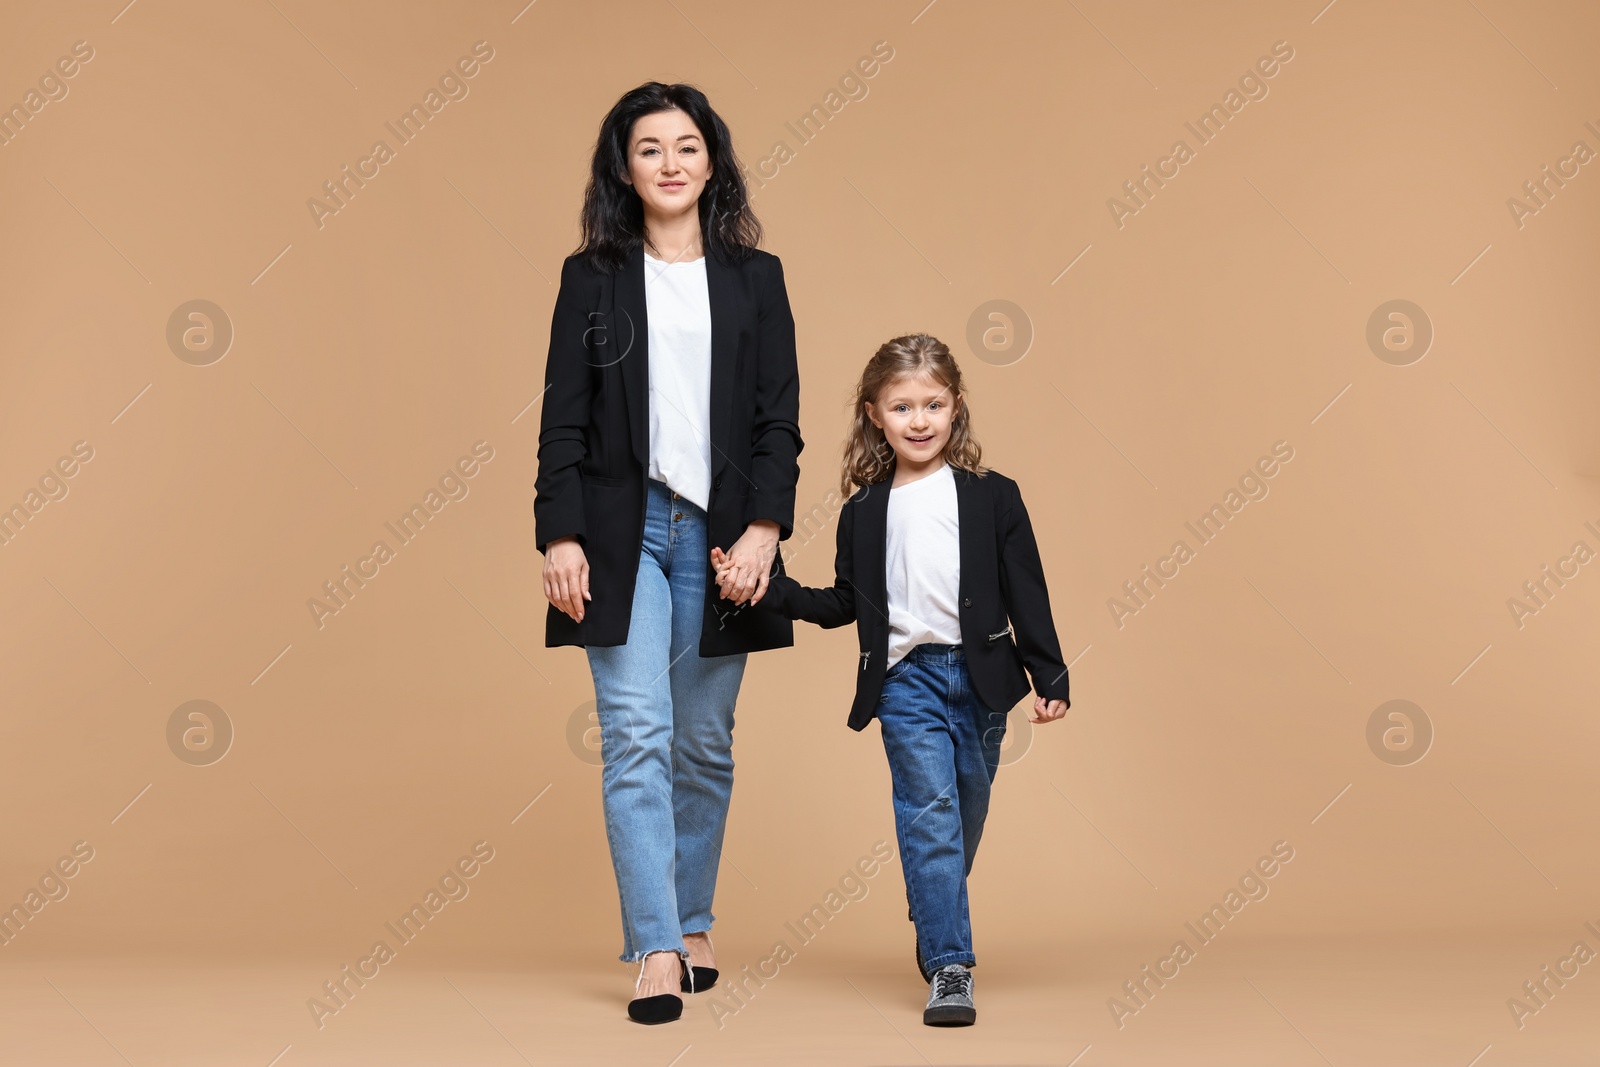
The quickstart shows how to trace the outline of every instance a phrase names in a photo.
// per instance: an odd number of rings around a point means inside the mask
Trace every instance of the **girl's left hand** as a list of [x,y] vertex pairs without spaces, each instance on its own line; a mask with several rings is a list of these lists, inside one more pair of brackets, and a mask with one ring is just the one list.
[[1064,716],[1067,710],[1067,705],[1065,701],[1058,699],[1047,701],[1041,696],[1036,696],[1034,707],[1034,714],[1029,721],[1038,724],[1059,720]]

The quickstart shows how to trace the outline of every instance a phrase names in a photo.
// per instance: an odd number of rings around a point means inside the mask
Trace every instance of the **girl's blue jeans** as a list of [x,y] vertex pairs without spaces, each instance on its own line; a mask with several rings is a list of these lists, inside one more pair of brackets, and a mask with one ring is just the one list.
[[892,777],[895,823],[908,897],[926,968],[931,972],[951,963],[974,964],[966,882],[984,826],[1006,726],[1006,714],[987,710],[974,693],[961,646],[922,643],[914,648],[886,672],[877,714]]
[[658,481],[649,480],[644,535],[626,645],[586,648],[594,681],[601,739],[604,820],[619,894],[623,934],[622,961],[631,962],[650,952],[668,950],[687,956],[682,935],[710,930],[714,920],[711,910],[733,780],[732,737],[735,704],[747,654],[702,658],[698,654],[709,565],[705,512]]

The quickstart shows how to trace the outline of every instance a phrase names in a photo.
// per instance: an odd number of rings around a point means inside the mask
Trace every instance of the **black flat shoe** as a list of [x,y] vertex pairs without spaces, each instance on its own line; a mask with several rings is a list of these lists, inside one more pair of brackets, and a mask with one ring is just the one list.
[[[628,1013],[631,1020],[644,1024],[652,1025],[679,1020],[682,1014],[683,1002],[679,996],[671,994],[660,994],[630,1000],[628,1007]],[[640,980],[643,976],[643,965],[641,961]],[[636,992],[639,985],[636,981]],[[683,980],[687,982],[687,976]]]
[[716,968],[692,966],[681,982],[681,992],[692,994],[705,991],[713,987],[719,978],[720,971]]
[[628,1009],[629,1018],[636,1022],[652,1025],[679,1020],[682,1014],[683,1003],[680,997],[670,994],[663,994],[634,999],[629,1002]]
[[[718,969],[713,967],[690,966],[686,971],[681,983],[681,992],[692,994],[705,991],[711,988],[716,984],[720,973]],[[714,947],[707,932],[706,937],[708,946],[714,951]]]

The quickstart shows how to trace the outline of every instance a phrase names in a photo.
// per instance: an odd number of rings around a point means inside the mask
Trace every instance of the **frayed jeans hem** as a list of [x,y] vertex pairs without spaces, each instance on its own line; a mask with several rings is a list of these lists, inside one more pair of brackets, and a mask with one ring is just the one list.
[[675,952],[686,964],[690,958],[686,949],[668,947],[666,948],[642,950],[634,953],[631,957],[625,953],[618,957],[621,962],[628,963],[638,963],[647,955],[657,952]]

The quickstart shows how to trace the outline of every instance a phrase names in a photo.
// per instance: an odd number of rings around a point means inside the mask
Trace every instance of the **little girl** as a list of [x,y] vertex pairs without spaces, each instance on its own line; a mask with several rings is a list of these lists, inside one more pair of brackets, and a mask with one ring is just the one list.
[[[840,495],[850,496],[839,515],[835,581],[831,588],[805,588],[786,575],[775,576],[749,603],[766,599],[781,614],[829,628],[856,621],[861,652],[849,727],[860,731],[876,716],[891,771],[896,829],[922,976],[931,986],[923,1021],[929,1025],[971,1025],[976,1019],[966,881],[983,830],[1008,711],[1030,692],[1025,667],[1035,690],[1032,723],[1059,720],[1070,706],[1068,684],[1035,538],[1016,482],[982,466],[958,367],[944,343],[920,332],[887,341],[868,362],[857,388],[855,422],[845,449]],[[720,582],[727,558],[715,547],[711,556]]]

